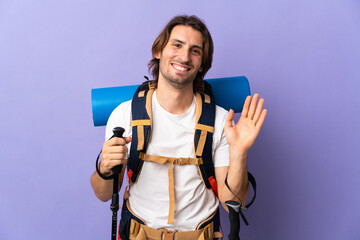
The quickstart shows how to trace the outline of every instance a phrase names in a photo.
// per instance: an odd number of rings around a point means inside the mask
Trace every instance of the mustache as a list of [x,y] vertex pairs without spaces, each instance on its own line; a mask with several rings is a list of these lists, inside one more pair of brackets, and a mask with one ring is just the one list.
[[193,68],[193,65],[188,62],[183,61],[178,59],[176,59],[172,62],[177,63],[186,67]]

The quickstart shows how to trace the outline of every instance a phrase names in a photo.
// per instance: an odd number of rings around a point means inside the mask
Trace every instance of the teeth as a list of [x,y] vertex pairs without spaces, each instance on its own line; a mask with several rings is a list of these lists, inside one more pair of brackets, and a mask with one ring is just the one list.
[[181,71],[187,71],[187,68],[179,66],[179,65],[174,64],[173,66],[177,69]]

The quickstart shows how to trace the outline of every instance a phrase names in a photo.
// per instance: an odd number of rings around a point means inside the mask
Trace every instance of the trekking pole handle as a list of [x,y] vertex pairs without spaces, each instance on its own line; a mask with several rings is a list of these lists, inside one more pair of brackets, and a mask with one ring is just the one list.
[[113,129],[113,133],[115,137],[123,138],[123,134],[125,131],[125,129],[121,127],[116,127]]
[[[113,137],[123,138],[123,134],[125,131],[125,129],[121,127],[115,127],[113,130],[113,135],[114,133]],[[122,165],[114,166],[112,170],[114,174],[118,174],[120,173],[122,169]]]
[[229,232],[228,239],[231,240],[240,240],[239,236],[240,226],[240,222],[239,215],[241,204],[235,201],[226,201],[225,203],[227,206],[229,210],[230,229],[230,234]]

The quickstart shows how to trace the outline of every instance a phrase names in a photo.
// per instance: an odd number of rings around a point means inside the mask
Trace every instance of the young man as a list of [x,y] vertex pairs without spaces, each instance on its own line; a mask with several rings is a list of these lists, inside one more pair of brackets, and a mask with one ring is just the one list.
[[[244,207],[248,194],[247,153],[257,137],[265,119],[267,111],[263,107],[264,101],[256,93],[251,100],[250,95],[245,102],[241,117],[233,127],[234,110],[227,111],[216,105],[215,121],[213,134],[212,153],[218,190],[218,199],[212,191],[206,187],[196,165],[175,165],[168,163],[162,164],[145,160],[136,182],[130,187],[128,203],[133,214],[142,220],[143,224],[152,229],[166,229],[176,235],[180,232],[196,230],[201,222],[213,215],[217,210],[220,201],[226,210],[225,200],[237,200],[232,192],[236,193]],[[148,64],[154,78],[156,89],[152,96],[152,125],[151,138],[146,154],[174,158],[195,158],[194,145],[194,137],[197,99],[194,93],[202,91],[202,81],[212,62],[213,46],[211,35],[205,25],[196,16],[177,16],[170,21],[155,41],[152,48],[153,59]],[[101,173],[106,176],[111,175],[113,166],[127,163],[128,152],[132,139],[131,101],[120,104],[114,111],[109,118],[106,130],[106,140],[111,137],[113,128],[119,126],[125,128],[124,138],[113,138],[104,142],[101,160],[99,167]],[[111,200],[113,184],[112,180],[104,180],[95,172],[91,178],[91,183],[97,197],[103,201]],[[173,194],[169,193],[169,175],[173,178]],[[124,166],[120,175],[119,187],[121,187],[125,168]],[[226,178],[231,191],[225,185]]]

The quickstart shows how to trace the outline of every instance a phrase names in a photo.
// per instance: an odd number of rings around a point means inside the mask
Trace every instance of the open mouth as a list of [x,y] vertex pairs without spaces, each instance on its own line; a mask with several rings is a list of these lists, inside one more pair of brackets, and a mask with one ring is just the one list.
[[176,69],[183,72],[186,72],[190,70],[190,67],[188,67],[176,64],[177,63],[172,63],[171,65]]

